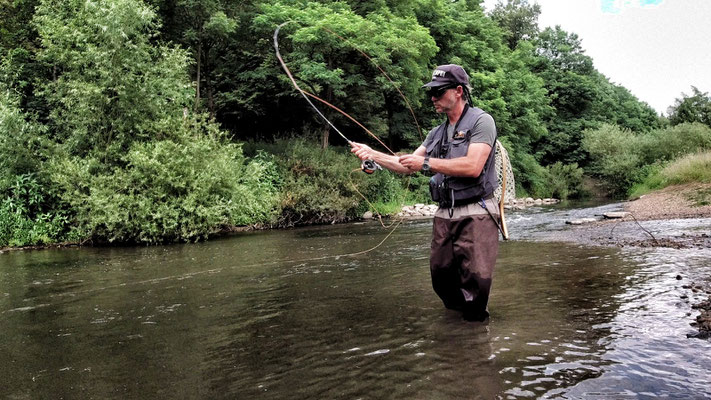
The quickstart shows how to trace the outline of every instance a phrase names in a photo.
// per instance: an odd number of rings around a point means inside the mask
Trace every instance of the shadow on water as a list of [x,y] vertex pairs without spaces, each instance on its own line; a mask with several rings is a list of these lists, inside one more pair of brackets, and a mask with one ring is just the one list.
[[470,398],[474,399],[544,397],[578,398],[660,396],[702,397],[711,395],[706,382],[711,365],[709,342],[687,339],[689,304],[680,300],[682,281],[674,280],[677,273],[689,277],[709,275],[709,252],[637,251],[519,240],[502,243],[490,302],[491,320],[489,324],[467,323],[456,313],[445,310],[430,287],[428,263],[430,220],[406,222],[380,247],[365,255],[344,255],[376,246],[388,231],[373,223],[248,233],[205,243],[159,247],[48,250],[0,255],[0,366],[0,398]]

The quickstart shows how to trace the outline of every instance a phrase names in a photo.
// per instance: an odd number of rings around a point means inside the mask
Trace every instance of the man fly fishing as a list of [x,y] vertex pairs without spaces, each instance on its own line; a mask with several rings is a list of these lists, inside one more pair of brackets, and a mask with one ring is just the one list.
[[439,206],[434,217],[430,259],[430,265],[433,288],[447,308],[461,311],[464,319],[471,321],[485,321],[489,315],[487,307],[498,249],[498,208],[493,194],[498,184],[495,169],[495,155],[496,129],[494,120],[489,114],[471,104],[469,78],[462,66],[449,64],[437,67],[433,72],[431,81],[424,85],[437,112],[446,114],[445,122],[430,131],[425,140],[413,153],[401,156],[390,155],[374,150],[367,145],[351,142],[352,150],[361,160],[371,160],[394,172],[407,174],[419,171],[434,174],[430,180],[430,195]]

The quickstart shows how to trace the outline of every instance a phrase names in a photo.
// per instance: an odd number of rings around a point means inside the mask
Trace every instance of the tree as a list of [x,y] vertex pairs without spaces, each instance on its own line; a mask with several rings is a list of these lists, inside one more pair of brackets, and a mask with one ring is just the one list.
[[[255,18],[252,29],[264,47],[262,53],[251,53],[252,58],[243,57],[237,70],[242,72],[243,78],[251,78],[255,84],[264,84],[264,91],[256,94],[266,96],[266,100],[277,98],[284,118],[294,117],[295,112],[288,110],[289,105],[304,111],[297,114],[311,126],[314,122],[321,126],[321,143],[324,148],[329,144],[330,127],[322,121],[315,120],[316,116],[304,103],[276,62],[271,47],[271,34],[276,26],[284,21],[293,20],[299,22],[286,25],[281,31],[280,40],[285,61],[300,82],[302,87],[351,114],[378,136],[399,135],[403,133],[390,128],[392,119],[396,113],[388,110],[403,107],[396,97],[394,84],[410,98],[419,91],[421,76],[427,74],[426,60],[434,54],[435,44],[424,28],[417,25],[414,20],[400,17],[385,12],[370,14],[365,18],[355,14],[343,3],[321,4],[313,1],[298,7],[275,0],[262,5],[260,14]],[[341,125],[353,125],[331,109],[322,107],[327,117]],[[394,83],[389,82],[372,63],[387,71]],[[360,138],[364,137],[360,128],[354,127]],[[261,106],[260,112],[269,111],[268,107]],[[363,56],[361,52],[367,54],[373,62]],[[244,86],[247,93],[252,89]],[[398,138],[389,138],[392,142]]]
[[541,12],[541,6],[536,3],[529,5],[527,0],[507,0],[505,5],[499,0],[494,8],[489,15],[492,19],[504,32],[504,39],[511,50],[515,49],[519,42],[533,39],[539,34],[538,23],[538,18]]
[[55,138],[70,154],[82,157],[89,155],[100,156],[105,163],[117,164],[131,143],[159,138],[176,131],[175,124],[180,124],[183,111],[193,93],[186,76],[187,56],[185,51],[167,46],[154,46],[148,41],[158,28],[153,10],[141,2],[133,0],[100,0],[89,2],[78,0],[45,0],[38,6],[34,21],[41,38],[42,48],[39,54],[42,60],[57,67],[56,79],[45,83],[42,91],[52,108],[50,115],[50,130]]
[[688,122],[699,122],[711,127],[711,98],[707,92],[702,92],[697,88],[692,85],[692,95],[687,95],[683,92],[681,98],[675,99],[675,104],[668,109],[669,120],[671,125],[676,125]]
[[201,99],[206,98],[207,102],[207,109],[211,116],[215,115],[215,77],[214,70],[220,62],[220,58],[224,53],[228,41],[237,30],[238,22],[234,15],[242,5],[235,5],[222,0],[184,0],[168,1],[161,0],[153,2],[158,5],[158,9],[167,27],[164,31],[164,37],[182,45],[191,51],[194,61],[192,68],[196,90],[194,108],[197,112],[201,106]]
[[548,165],[559,161],[568,164],[577,163],[584,167],[588,165],[589,159],[588,153],[581,144],[584,129],[597,129],[602,123],[617,124],[621,127],[641,132],[660,127],[660,122],[652,108],[640,101],[625,89],[613,84],[594,68],[593,60],[585,54],[580,38],[576,34],[567,32],[557,26],[553,28],[547,28],[538,35],[536,52],[539,58],[532,68],[544,81],[554,112],[547,121],[549,134],[537,143],[536,149],[543,164]]

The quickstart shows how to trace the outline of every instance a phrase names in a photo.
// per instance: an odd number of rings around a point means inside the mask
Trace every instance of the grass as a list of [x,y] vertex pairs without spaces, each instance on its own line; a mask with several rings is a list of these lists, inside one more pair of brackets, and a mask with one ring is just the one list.
[[697,182],[707,183],[711,181],[711,152],[707,152],[691,154],[674,161],[662,170],[662,173],[670,184],[679,184]]
[[[644,181],[634,186],[630,191],[630,197],[634,198],[658,189],[662,189],[668,186],[692,183],[711,183],[711,151],[689,154],[678,159],[672,161],[663,168],[655,171],[645,178]],[[701,190],[695,197],[694,202],[701,205],[706,205],[710,200],[711,194]]]
[[692,194],[688,195],[687,199],[693,202],[693,205],[698,207],[710,205],[711,203],[711,188],[708,189],[700,190]]

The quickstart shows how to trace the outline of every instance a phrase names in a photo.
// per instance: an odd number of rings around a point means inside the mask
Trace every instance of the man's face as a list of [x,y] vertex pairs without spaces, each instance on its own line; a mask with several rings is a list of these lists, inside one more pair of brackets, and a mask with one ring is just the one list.
[[453,88],[445,88],[444,92],[439,95],[439,93],[430,93],[431,100],[434,106],[437,113],[446,113],[453,109],[457,102],[458,96],[461,97],[461,85]]

